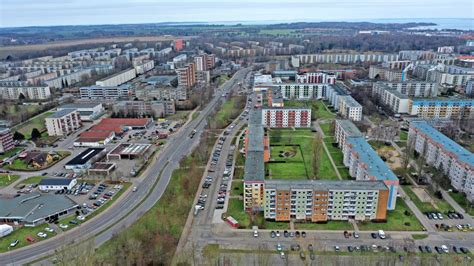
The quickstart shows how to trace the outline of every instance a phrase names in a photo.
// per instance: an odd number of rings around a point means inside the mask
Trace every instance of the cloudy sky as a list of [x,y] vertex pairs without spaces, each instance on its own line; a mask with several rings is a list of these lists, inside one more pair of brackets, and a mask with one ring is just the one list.
[[201,22],[234,21],[307,21],[343,20],[395,18],[474,18],[474,0],[292,0],[208,0],[204,1],[180,0],[171,1],[167,0],[0,0],[0,27],[64,25],[109,24],[161,22]]

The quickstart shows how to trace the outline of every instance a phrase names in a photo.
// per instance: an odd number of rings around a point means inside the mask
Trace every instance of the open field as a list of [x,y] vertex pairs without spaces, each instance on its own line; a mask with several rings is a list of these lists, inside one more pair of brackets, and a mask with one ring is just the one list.
[[7,186],[11,184],[17,180],[18,180],[20,176],[19,175],[9,174],[0,174],[0,188],[3,187]]
[[329,221],[326,223],[310,223],[312,222],[304,223],[295,223],[295,229],[304,230],[352,230],[354,229],[352,225],[352,224],[347,221]]
[[296,34],[295,30],[291,29],[264,29],[260,30],[259,34],[263,34],[276,36],[281,35],[291,35]]
[[41,114],[29,120],[23,124],[17,129],[16,130],[21,133],[25,136],[25,139],[30,139],[31,137],[31,132],[33,128],[37,128],[40,132],[42,132],[46,130],[45,122],[44,119],[54,113],[49,111]]
[[14,149],[8,151],[3,154],[0,155],[0,160],[2,160],[6,158],[12,157],[12,156],[16,155],[16,153],[24,149],[22,148],[24,147],[17,147],[13,148]]
[[[153,36],[132,36],[130,37],[119,37],[97,38],[87,39],[71,40],[59,41],[51,42],[43,44],[23,45],[11,46],[6,46],[0,47],[0,57],[6,56],[10,54],[16,54],[27,51],[32,52],[37,51],[41,51],[49,49],[61,48],[71,46],[90,44],[117,43],[129,42],[133,42],[137,40],[144,42],[167,41],[177,39],[177,37]],[[188,36],[186,37],[178,37],[186,40],[193,38]]]
[[[26,240],[26,237],[30,236],[34,238],[36,243],[37,242],[50,238],[52,235],[56,235],[56,232],[52,233],[46,232],[44,229],[49,226],[46,223],[45,225],[41,225],[34,227],[23,227],[17,229],[9,235],[4,237],[0,238],[0,253],[6,252],[9,250],[17,249],[32,244]],[[9,248],[11,242],[15,240],[19,240],[18,245],[13,248]],[[40,232],[44,232],[49,236],[46,238],[41,238],[36,235]]]
[[397,197],[397,201],[396,210],[388,211],[387,216],[387,222],[383,223],[369,222],[359,222],[358,226],[361,231],[373,231],[377,230],[398,231],[422,231],[422,225],[411,211],[406,204],[403,199]]

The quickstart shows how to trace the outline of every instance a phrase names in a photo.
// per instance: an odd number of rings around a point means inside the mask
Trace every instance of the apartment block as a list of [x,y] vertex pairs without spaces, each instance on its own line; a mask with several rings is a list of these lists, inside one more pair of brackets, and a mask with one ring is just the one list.
[[81,121],[93,121],[102,115],[105,111],[105,110],[101,103],[74,103],[70,104],[66,104],[61,106],[57,108],[57,112],[66,109],[73,109],[78,111],[81,119]]
[[46,126],[49,136],[66,136],[74,132],[82,126],[80,115],[78,111],[74,109],[64,109],[56,112],[52,115],[46,118],[45,119]]
[[322,83],[331,84],[335,84],[336,80],[336,74],[332,73],[324,72],[311,72],[309,73],[305,73],[300,75],[296,74],[296,79],[297,83],[307,83],[312,84],[316,83],[318,84]]
[[474,99],[413,99],[410,103],[410,115],[415,115],[421,118],[431,119],[436,118],[443,118],[447,119],[454,118],[459,118],[474,119]]
[[462,192],[465,192],[470,202],[474,201],[474,154],[470,152],[463,147],[434,128],[425,121],[414,121],[410,123],[409,132],[409,143],[414,143],[414,148],[420,155],[424,159],[427,164],[441,170],[450,180],[453,187]]
[[393,69],[376,65],[371,65],[369,69],[369,78],[372,79],[377,79],[389,81],[402,81],[402,70],[397,69]]
[[338,84],[334,84],[336,85],[328,85],[323,92],[324,99],[328,100],[335,110],[338,110],[339,106],[339,102],[340,96],[342,96],[349,95],[348,91],[342,86]]
[[20,100],[24,99],[31,100],[47,100],[51,98],[51,92],[49,86],[33,86],[19,82],[1,82],[0,87],[0,93],[1,99],[8,100]]
[[311,127],[311,109],[307,108],[289,107],[284,107],[280,108],[277,107],[273,108],[262,108],[262,124],[267,127],[274,128],[306,128]]
[[318,84],[296,83],[283,83],[279,84],[275,84],[273,87],[280,91],[283,98],[288,100],[292,99],[303,100],[315,99],[319,99],[323,98],[323,92],[325,88],[329,86],[328,84]]
[[4,153],[14,148],[15,146],[12,133],[11,132],[9,128],[6,128],[0,127],[0,153]]
[[340,148],[344,147],[346,142],[346,139],[350,137],[362,137],[363,135],[355,125],[351,121],[347,120],[341,120],[339,119],[335,121],[335,142],[338,143],[338,144]]
[[405,81],[403,82],[379,82],[382,84],[401,93],[402,94],[411,97],[422,97],[426,98],[431,97],[438,97],[438,83],[434,82],[418,81]]
[[361,121],[362,119],[362,105],[361,105],[351,96],[349,95],[339,96],[339,106],[338,111],[343,117],[353,121]]
[[176,71],[178,78],[178,86],[188,88],[192,88],[196,83],[196,72],[195,65],[194,63],[190,63],[185,66],[186,67],[176,69]]
[[398,178],[395,175],[372,148],[363,137],[348,137],[343,148],[343,164],[349,168],[349,174],[357,180],[362,180],[383,181],[389,190],[387,205],[387,210],[394,210],[396,205],[396,200],[399,182]]
[[132,97],[135,95],[135,90],[130,86],[126,84],[118,86],[98,86],[80,87],[80,98],[83,99],[106,100],[109,99],[116,99]]
[[118,86],[127,82],[135,78],[137,74],[135,68],[130,68],[102,79],[95,82],[97,86],[108,87]]
[[399,58],[398,54],[389,54],[367,53],[350,53],[336,54],[324,53],[322,54],[310,54],[296,55],[299,59],[301,64],[327,63],[362,63],[366,62],[375,63],[379,63],[398,60]]
[[138,117],[144,115],[151,116],[156,118],[161,117],[165,117],[166,115],[170,115],[175,114],[175,106],[174,101],[170,100],[171,101],[121,101],[114,105],[113,108],[114,112],[134,115]]
[[372,90],[372,94],[378,98],[379,98],[382,103],[387,106],[396,114],[403,114],[410,113],[410,106],[411,101],[409,97],[401,93],[397,90],[393,89],[386,85],[382,83],[375,83]]
[[319,180],[306,180],[297,182],[285,180],[267,180],[264,187],[265,195],[264,218],[277,221],[289,221],[292,219],[303,221],[320,222],[331,220],[347,220],[352,219],[362,221],[367,220],[386,221],[386,216],[388,195],[389,193],[388,189],[382,181],[341,181]]

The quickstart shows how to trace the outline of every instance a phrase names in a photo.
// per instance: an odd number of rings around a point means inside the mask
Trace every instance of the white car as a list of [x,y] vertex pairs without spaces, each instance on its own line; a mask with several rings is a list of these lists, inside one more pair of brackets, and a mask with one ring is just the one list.
[[195,208],[200,210],[204,210],[204,206],[200,205],[196,205]]
[[442,249],[444,253],[449,253],[449,250],[447,246],[446,245],[442,245],[441,248]]
[[46,231],[51,233],[54,232],[54,229],[48,227],[44,229]]
[[60,224],[59,227],[63,229],[67,229],[68,227],[68,225],[66,224]]
[[278,251],[282,251],[283,248],[281,244],[278,243],[276,248],[277,250]]
[[132,191],[135,192],[137,191],[137,187],[133,187]]
[[37,235],[38,237],[45,238],[47,237],[47,234],[43,232],[39,232]]
[[77,216],[77,220],[82,221],[86,220],[85,219],[85,217],[80,215],[81,216]]

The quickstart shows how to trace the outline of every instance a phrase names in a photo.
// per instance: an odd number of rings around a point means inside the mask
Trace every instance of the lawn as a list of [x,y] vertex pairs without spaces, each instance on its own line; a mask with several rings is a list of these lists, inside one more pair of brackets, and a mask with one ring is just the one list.
[[412,191],[411,186],[403,186],[403,188],[405,192],[414,203],[421,212],[431,212],[435,211],[445,213],[448,211],[453,209],[445,200],[441,200],[437,198],[427,189],[425,189],[425,190],[434,202],[435,203],[437,208],[435,208],[435,206],[429,202],[424,202]]
[[267,163],[266,168],[269,174],[268,179],[277,179],[296,180],[307,179],[308,177],[306,173],[305,166],[304,162],[286,162],[282,163]]
[[239,179],[243,179],[244,175],[244,168],[240,167],[236,167],[235,169],[234,167],[234,171],[233,180]]
[[242,110],[245,105],[245,96],[236,96],[231,98],[231,99],[224,102],[219,110],[215,115],[213,120],[217,123],[216,128],[223,128],[227,126],[229,124],[240,114]]
[[0,174],[0,188],[3,187],[5,187],[11,184],[17,180],[18,180],[20,176],[19,175],[9,174]]
[[263,217],[263,213],[259,213],[255,215],[253,224],[250,215],[243,210],[243,201],[232,197],[229,201],[228,209],[226,214],[236,219],[239,223],[239,228],[245,229],[249,229],[255,225],[262,229],[289,229],[289,222],[280,222],[266,221]]
[[426,238],[429,236],[426,234],[412,234],[412,238],[416,240],[421,240]]
[[12,161],[11,164],[8,164],[4,166],[5,169],[16,170],[33,170],[29,168],[27,163],[22,159],[16,159]]
[[305,223],[295,223],[295,229],[304,230],[352,230],[354,229],[352,225],[352,224],[347,221],[329,221],[326,223],[309,223],[311,222]]
[[401,141],[407,141],[408,137],[408,132],[403,130],[400,130],[400,132],[399,137]]
[[11,157],[15,155],[19,152],[25,148],[22,147],[17,147],[13,148],[13,149],[6,152],[2,154],[0,154],[0,160],[5,160],[3,159],[7,158]]
[[326,138],[327,137],[332,137],[333,135],[332,128],[331,130],[332,124],[330,123],[321,123],[320,126]]
[[315,108],[311,111],[314,111],[317,118],[320,119],[333,119],[336,117],[335,113],[332,112],[327,110],[325,103],[322,101],[316,101],[316,108]]
[[469,215],[474,216],[474,204],[470,203],[467,199],[462,193],[458,192],[459,193],[450,192],[449,195],[466,211]]
[[332,165],[328,156],[326,152],[323,151],[322,156],[322,162],[321,162],[318,174],[318,179],[325,180],[339,180],[339,178],[338,178],[335,170]]
[[333,159],[336,166],[336,167],[340,166],[344,166],[343,160],[343,156],[342,152],[338,151],[340,152],[334,153],[331,152],[330,154]]
[[319,101],[298,101],[292,100],[290,101],[286,101],[284,102],[285,106],[290,107],[302,107],[311,108],[312,114],[312,120],[320,119],[329,120],[333,119],[337,116],[332,112],[327,110],[323,101],[317,100]]
[[[358,226],[360,230],[365,231],[385,230],[390,231],[422,231],[423,228],[421,224],[405,203],[403,199],[399,198],[397,200],[396,210],[388,211],[387,216],[387,222],[383,223],[369,222],[359,222]],[[409,215],[404,214],[406,211]]]
[[11,164],[5,164],[3,168],[5,169],[23,171],[38,171],[43,170],[49,168],[65,158],[71,154],[69,151],[58,151],[57,153],[58,157],[53,157],[53,159],[51,163],[46,165],[45,167],[37,169],[30,166],[22,159],[16,158],[18,159],[13,160]]
[[53,114],[55,112],[50,112],[48,111],[36,116],[20,126],[20,127],[17,131],[21,133],[25,136],[25,139],[30,139],[31,137],[31,132],[33,128],[37,128],[40,132],[42,132],[46,130],[45,122],[45,118],[46,118]]
[[172,115],[165,117],[169,120],[186,120],[188,116],[191,111],[176,111],[176,113]]
[[45,176],[33,176],[31,177],[30,177],[22,181],[20,184],[27,184],[25,185],[33,184],[37,184],[44,178],[48,178]]
[[295,30],[293,29],[261,29],[259,32],[259,34],[271,35],[275,36],[282,35],[291,35],[295,34]]
[[239,196],[243,195],[243,184],[242,180],[235,180],[232,182],[231,191],[231,196]]
[[[43,225],[39,225],[35,227],[22,227],[17,229],[9,235],[4,237],[0,238],[0,253],[7,252],[9,249],[9,244],[15,240],[19,240],[18,245],[10,249],[17,249],[26,246],[30,244],[26,239],[26,237],[30,236],[34,238],[38,242],[50,238],[51,234],[56,235],[56,233],[50,233],[43,230],[49,225],[45,224]],[[41,238],[37,236],[37,233],[42,232],[40,231],[47,233],[48,237],[46,238]]]
[[354,179],[350,176],[349,172],[349,169],[346,167],[338,167],[338,170],[342,178],[342,179],[347,180],[349,180]]

